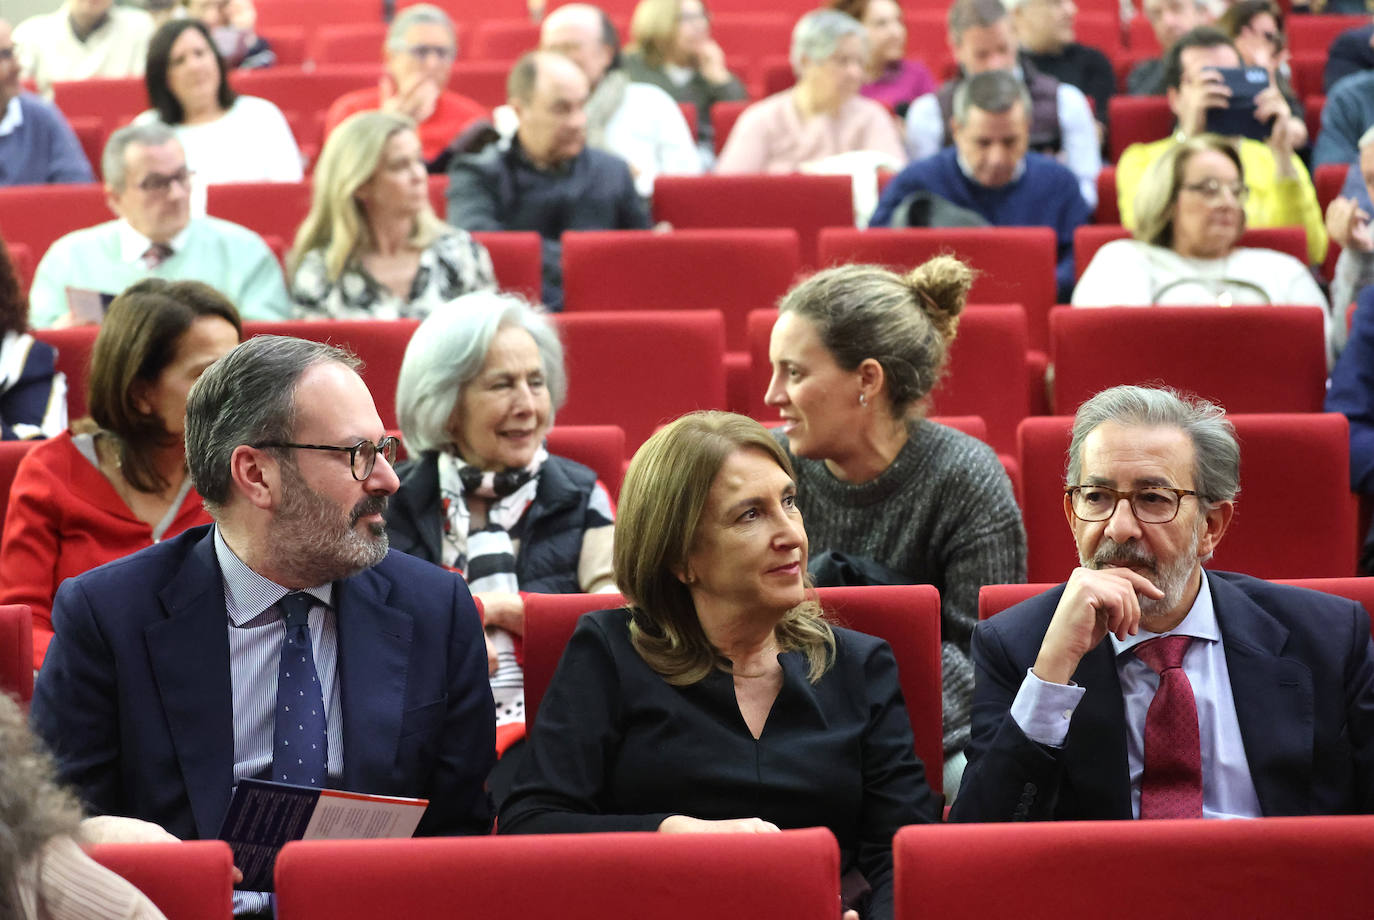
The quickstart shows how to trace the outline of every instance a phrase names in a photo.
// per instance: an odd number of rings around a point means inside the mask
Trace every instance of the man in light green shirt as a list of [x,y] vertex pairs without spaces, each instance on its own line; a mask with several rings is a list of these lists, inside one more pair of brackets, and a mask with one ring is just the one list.
[[112,134],[102,157],[108,203],[119,219],[67,234],[53,243],[38,265],[30,291],[30,322],[35,329],[100,321],[100,303],[145,277],[200,281],[215,287],[235,304],[244,319],[276,320],[289,317],[289,302],[279,264],[262,238],[244,227],[215,218],[190,216],[190,176],[181,144],[164,124],[128,126]]

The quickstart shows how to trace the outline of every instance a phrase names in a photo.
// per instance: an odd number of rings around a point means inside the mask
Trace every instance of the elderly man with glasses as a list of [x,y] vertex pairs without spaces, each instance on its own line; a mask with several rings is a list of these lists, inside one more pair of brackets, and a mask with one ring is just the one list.
[[1374,661],[1369,614],[1354,601],[1204,568],[1232,521],[1239,487],[1240,447],[1221,407],[1168,390],[1123,386],[1101,392],[1080,407],[1073,425],[1063,507],[1082,562],[1066,583],[980,623],[972,640],[975,682],[968,766],[950,819],[971,821],[1231,817],[1374,812]]
[[396,15],[388,30],[383,51],[384,71],[378,86],[349,92],[334,101],[325,117],[325,136],[351,114],[380,109],[409,117],[416,122],[423,156],[431,173],[444,172],[451,150],[465,150],[477,143],[483,128],[490,126],[490,108],[447,88],[457,50],[455,29],[448,15],[436,6],[424,3],[407,7]]
[[242,226],[208,216],[191,216],[191,177],[183,148],[171,129],[160,123],[127,126],[115,132],[105,146],[102,163],[107,203],[119,218],[70,233],[53,242],[36,269],[30,292],[30,323],[35,329],[98,322],[103,314],[101,306],[134,282],[146,277],[206,282],[231,300],[245,319],[285,319],[290,306],[279,263],[261,237]]
[[[491,807],[484,783],[495,758],[495,714],[480,616],[461,576],[390,549],[383,514],[397,486],[395,438],[388,436],[353,357],[326,344],[261,335],[242,344],[204,371],[187,398],[185,426],[188,470],[214,522],[63,583],[54,601],[55,636],[38,678],[32,710],[34,726],[54,752],[61,781],[72,786],[92,813],[138,816],[183,839],[213,839],[222,832],[234,786],[248,779],[429,800],[416,832],[422,835],[487,834],[491,827]],[[261,891],[241,891],[235,895],[236,914],[271,916],[270,901]]]

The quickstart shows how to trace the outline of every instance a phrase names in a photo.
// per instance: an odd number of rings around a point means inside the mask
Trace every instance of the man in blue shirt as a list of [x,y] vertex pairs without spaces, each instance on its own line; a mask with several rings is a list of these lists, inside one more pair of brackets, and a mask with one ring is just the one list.
[[1056,275],[1060,302],[1067,302],[1074,282],[1073,239],[1075,229],[1089,220],[1092,213],[1080,193],[1074,173],[1051,157],[1028,151],[1031,101],[1023,83],[1008,71],[988,71],[964,80],[954,96],[952,123],[954,145],[906,167],[886,188],[870,222],[872,226],[890,226],[902,202],[916,192],[928,192],[977,214],[993,226],[1047,226],[1055,231],[1058,244]]
[[58,110],[35,95],[21,91],[19,65],[9,23],[0,19],[0,186],[90,182],[94,180],[91,168],[72,130]]

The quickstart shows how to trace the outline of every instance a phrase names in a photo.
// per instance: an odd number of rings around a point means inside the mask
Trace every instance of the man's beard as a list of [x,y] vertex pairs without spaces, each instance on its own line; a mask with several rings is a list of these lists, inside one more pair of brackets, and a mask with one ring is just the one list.
[[1133,539],[1121,544],[1104,535],[1090,558],[1079,557],[1083,566],[1095,570],[1110,567],[1128,568],[1137,567],[1145,569],[1144,576],[1163,592],[1163,597],[1158,599],[1146,597],[1136,593],[1143,618],[1161,616],[1178,609],[1198,561],[1197,551],[1201,534],[1201,525],[1193,529],[1187,547],[1171,560],[1160,563],[1154,554],[1145,547],[1144,543]]
[[270,551],[277,559],[276,568],[308,586],[321,585],[354,575],[381,562],[388,553],[389,543],[384,523],[369,524],[365,534],[355,526],[363,516],[383,513],[388,505],[386,495],[370,495],[357,503],[346,521],[340,517],[336,505],[310,487],[293,463],[283,463],[283,497],[269,532]]

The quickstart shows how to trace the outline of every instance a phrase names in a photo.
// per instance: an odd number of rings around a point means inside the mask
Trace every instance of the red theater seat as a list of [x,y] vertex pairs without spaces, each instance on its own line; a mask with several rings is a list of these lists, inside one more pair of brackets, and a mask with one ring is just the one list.
[[[354,90],[376,86],[381,70],[380,57],[375,64],[333,65],[310,68],[283,66],[249,70],[235,70],[230,73],[230,81],[236,92],[268,99],[284,111],[304,113],[325,113],[337,97]],[[317,8],[323,10],[336,8],[331,4],[320,4]]]
[[669,222],[675,229],[754,228],[795,228],[800,241],[803,267],[817,264],[817,237],[822,227],[853,226],[852,183],[847,176],[788,174],[784,175],[744,175],[660,176],[655,182],[654,215],[656,220]]
[[418,324],[416,320],[331,320],[327,321],[294,320],[290,321],[257,321],[244,323],[244,338],[265,334],[292,336],[341,346],[355,354],[364,362],[363,375],[385,428],[397,428],[395,406],[397,379],[406,347]]
[[539,234],[532,232],[506,231],[473,232],[474,239],[486,247],[491,258],[497,282],[501,290],[517,293],[533,303],[539,303],[542,297],[542,249]]
[[257,25],[269,31],[278,26],[303,26],[316,27],[321,25],[376,21],[381,21],[383,14],[382,0],[332,0],[328,3],[321,3],[316,0],[257,0]]
[[1299,15],[1287,17],[1286,24],[1288,42],[1295,56],[1307,57],[1327,54],[1330,45],[1342,32],[1368,25],[1370,18],[1366,15],[1347,15],[1324,14],[1320,15]]
[[89,375],[90,356],[99,327],[94,325],[88,325],[59,329],[33,330],[33,336],[57,349],[56,370],[64,374],[67,382],[68,419],[77,420],[87,415],[87,382]]
[[501,920],[514,917],[598,920],[607,916],[651,917],[657,920],[695,920],[720,911],[723,905],[744,916],[793,920],[834,920],[839,904],[839,852],[834,836],[824,828],[813,828],[772,834],[654,834],[636,833],[295,842],[284,847],[275,865],[279,920],[371,920],[378,917],[462,917],[466,920]]
[[617,499],[623,478],[626,461],[624,431],[617,425],[554,425],[547,434],[546,445],[549,453],[571,459],[592,469],[609,492],[613,500]]
[[26,604],[0,605],[0,692],[12,695],[22,703],[26,703],[33,697],[33,666],[32,615],[30,607]]
[[[1051,316],[1054,412],[1067,415],[1092,394],[1111,385],[1161,382],[1219,403],[1231,413],[1286,412],[1321,412],[1325,394],[1326,364],[1322,311],[1310,306],[1186,307],[1056,307]],[[1227,342],[1237,347],[1218,347]]]
[[370,64],[380,61],[384,54],[383,46],[388,26],[382,21],[324,25],[316,30],[313,37],[311,57],[316,64]]
[[737,120],[745,109],[752,104],[752,100],[730,100],[715,103],[710,110],[712,124],[714,149],[717,156],[721,153]]
[[169,920],[231,920],[232,854],[228,845],[221,841],[186,841],[173,843],[128,844],[103,844],[91,848],[90,855],[98,862],[126,879],[148,896]]
[[207,214],[245,226],[264,237],[276,237],[289,249],[301,224],[309,212],[312,192],[310,180],[297,182],[260,182],[210,185],[207,190]]
[[507,103],[506,87],[511,61],[464,60],[453,63],[447,89],[468,97],[481,104],[492,108]]
[[474,60],[506,62],[507,66],[525,53],[538,48],[540,25],[527,17],[523,19],[489,19],[479,22],[472,35],[468,57]]
[[1115,166],[1105,164],[1097,176],[1097,185],[1098,201],[1093,219],[1095,224],[1120,224],[1120,219],[1118,197],[1116,187]]
[[[898,665],[902,689],[914,733],[916,753],[927,767],[927,780],[937,793],[942,789],[943,744],[942,739],[939,592],[929,585],[822,588],[816,593],[830,620],[836,624],[882,638],[892,646]],[[585,612],[622,606],[621,595],[526,595],[525,690],[527,723],[533,727],[539,703],[554,675],[559,658],[580,617]]]
[[145,83],[143,77],[121,77],[117,78],[95,78],[78,81],[53,83],[53,102],[69,120],[85,116],[97,116],[103,119],[107,128],[112,129],[150,107]]
[[35,445],[42,443],[42,439],[28,440],[0,441],[0,529],[2,529],[8,506],[8,496],[20,462]]
[[1133,143],[1149,143],[1168,136],[1173,132],[1175,117],[1164,96],[1132,96],[1116,95],[1109,100],[1108,116],[1109,120],[1109,160],[1114,163],[1120,160],[1122,152]]
[[115,216],[109,208],[103,187],[96,183],[84,184],[61,184],[37,186],[13,186],[0,189],[0,235],[8,242],[17,242],[27,245],[35,260],[40,260],[55,240],[75,230],[112,220]]
[[618,424],[625,430],[627,450],[632,453],[661,425],[695,409],[725,409],[724,320],[719,311],[640,311],[628,312],[563,313],[555,317],[564,345],[569,381],[569,399],[557,418],[563,424]]
[[8,252],[9,258],[15,272],[21,296],[27,298],[36,264],[36,260],[29,246],[25,244],[0,238]]
[[820,233],[820,264],[825,266],[844,263],[868,262],[886,265],[904,272],[939,254],[954,254],[974,268],[977,272],[968,302],[982,304],[1020,304],[1025,307],[1031,348],[1044,350],[1048,343],[1048,311],[1056,300],[1056,242],[1053,230],[1043,227],[994,227],[990,228],[938,228],[886,229],[827,228]]
[[[1113,920],[1157,920],[1162,917],[1285,920],[1300,916],[1353,918],[1366,915],[1374,897],[1374,817],[1338,816],[1225,821],[1207,820],[1044,822],[910,826],[900,829],[894,840],[896,920],[936,917],[1016,917],[1020,920],[1059,920],[1064,917],[1112,916]],[[1053,897],[1027,896],[1041,880],[1061,873],[1073,866],[1073,884],[1056,885]],[[1120,871],[1123,854],[1149,854],[1149,872]]]
[[[1344,416],[1332,413],[1231,415],[1241,447],[1241,489],[1232,523],[1217,549],[1210,566],[1264,578],[1349,577],[1356,571],[1356,500],[1349,490],[1348,424]],[[1057,416],[1026,419],[1019,428],[1019,463],[1022,474],[1022,508],[1028,543],[1028,583],[1063,581],[1079,562],[1063,507],[1063,486],[1072,418]]]

